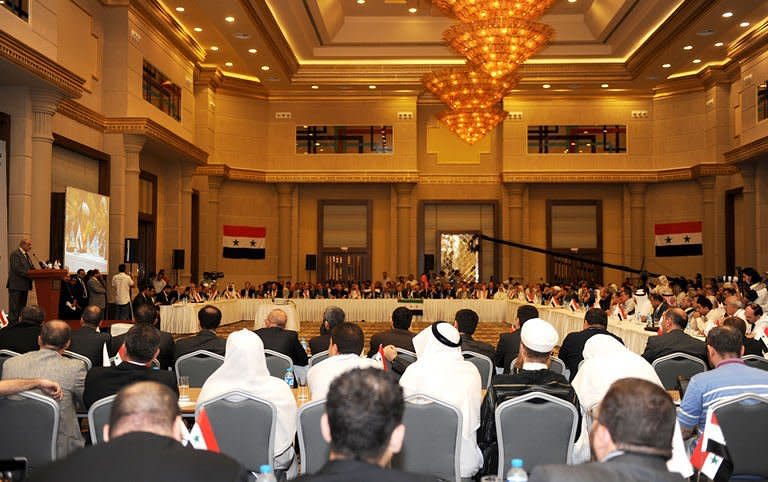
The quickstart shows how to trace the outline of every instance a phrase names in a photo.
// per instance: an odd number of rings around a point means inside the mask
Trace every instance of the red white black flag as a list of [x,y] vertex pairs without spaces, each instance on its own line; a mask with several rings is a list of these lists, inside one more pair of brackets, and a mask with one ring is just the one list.
[[222,241],[224,258],[249,259],[265,259],[266,227],[260,227],[240,226],[232,225],[223,225],[223,236]]
[[660,224],[656,224],[654,228],[655,234],[655,255],[659,257],[682,256],[695,256],[702,255],[703,251],[702,244],[702,223],[699,221],[695,222],[687,222]]

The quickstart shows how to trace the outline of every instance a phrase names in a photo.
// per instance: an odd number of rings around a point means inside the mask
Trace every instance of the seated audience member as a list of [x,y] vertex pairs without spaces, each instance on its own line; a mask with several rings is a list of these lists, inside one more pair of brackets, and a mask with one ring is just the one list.
[[307,373],[307,383],[313,400],[325,399],[329,388],[333,380],[341,374],[356,368],[381,368],[381,363],[372,359],[361,357],[364,345],[364,336],[360,327],[353,323],[343,322],[333,328],[330,338],[328,358],[312,366]]
[[603,334],[613,337],[623,344],[621,338],[607,331],[608,319],[606,313],[602,309],[592,308],[586,312],[582,331],[569,333],[564,339],[558,355],[570,372],[570,381],[574,379],[579,369],[579,364],[583,359],[583,352],[585,344],[592,336]]
[[99,326],[102,316],[101,309],[94,305],[90,305],[84,309],[81,317],[82,325],[79,329],[73,331],[71,335],[71,342],[69,350],[87,357],[91,362],[93,367],[102,366],[109,366],[109,361],[108,348],[111,343],[111,336],[107,333],[103,333],[99,332]]
[[475,311],[468,309],[462,309],[457,311],[455,316],[454,327],[459,331],[461,339],[461,347],[462,351],[471,351],[486,356],[493,362],[495,355],[494,349],[490,344],[472,339],[475,332],[479,321],[479,317]]
[[[270,401],[276,406],[277,414],[274,449],[274,460],[272,465],[277,469],[288,469],[294,460],[293,442],[296,433],[297,415],[296,402],[290,388],[282,379],[270,376],[267,366],[262,340],[253,332],[244,329],[230,334],[226,342],[226,353],[224,363],[206,380],[196,402],[200,404],[235,390],[239,390]],[[288,475],[295,475],[294,471]]]
[[393,455],[399,452],[402,446],[406,428],[402,423],[404,411],[403,392],[391,376],[381,370],[368,368],[352,370],[336,378],[331,384],[326,403],[326,411],[321,420],[322,437],[330,444],[329,460],[316,474],[301,476],[296,482],[356,482],[360,481],[401,482],[434,481],[434,478],[387,469]]
[[685,436],[692,435],[695,428],[702,432],[706,423],[707,408],[719,399],[738,396],[748,392],[768,397],[768,372],[763,370],[745,365],[741,357],[744,351],[742,334],[737,328],[730,326],[712,327],[707,336],[707,348],[710,365],[715,369],[694,375],[689,382],[680,406],[678,417]]
[[59,299],[58,314],[59,318],[63,320],[74,320],[79,319],[82,309],[78,304],[77,297],[77,275],[72,275],[68,278],[62,280]]
[[652,336],[648,338],[646,346],[642,356],[650,363],[661,357],[675,353],[684,353],[698,358],[706,362],[707,358],[706,351],[706,344],[702,341],[695,338],[689,335],[684,332],[688,319],[686,314],[681,308],[671,308],[666,311],[662,317],[660,325],[663,334],[656,336]]
[[[156,358],[159,363],[162,370],[166,370],[173,367],[175,343],[172,334],[161,331],[157,331],[160,335],[159,344],[159,353]],[[142,323],[147,324],[153,327],[157,327],[157,310],[153,305],[143,304],[134,309],[134,320],[136,324]],[[118,352],[125,340],[127,334],[123,334],[112,338],[110,356],[114,357]]]
[[178,299],[178,293],[174,292],[173,288],[170,284],[166,284],[160,292],[156,296],[156,302],[160,305],[165,305],[165,306],[174,304]]
[[38,378],[36,379],[6,379],[0,380],[0,397],[15,395],[23,391],[38,390],[43,394],[57,400],[61,400],[63,396],[63,391],[61,385],[57,382],[46,379]]
[[199,333],[195,335],[180,339],[175,342],[174,361],[186,354],[199,350],[205,350],[222,356],[225,354],[226,340],[217,336],[215,329],[219,327],[222,317],[222,312],[216,307],[211,305],[207,305],[198,311],[198,318],[200,329]]
[[480,375],[475,365],[463,359],[461,352],[461,344],[459,332],[450,323],[438,321],[417,334],[413,340],[418,360],[409,366],[401,378],[400,383],[406,396],[417,394],[424,394],[455,406],[462,413],[461,450],[460,472],[462,477],[472,477],[482,467],[482,455],[477,443],[476,432],[480,425],[480,411],[482,400],[482,388]]
[[531,392],[543,392],[564,400],[574,405],[579,415],[577,431],[579,435],[581,419],[579,402],[575,392],[564,376],[549,369],[551,352],[558,341],[558,334],[554,327],[544,320],[534,318],[526,321],[521,330],[520,356],[522,369],[514,373],[494,376],[490,387],[483,402],[481,413],[481,426],[478,437],[484,460],[484,473],[491,473],[496,470],[498,463],[495,411],[496,407],[503,402]]
[[751,303],[745,307],[745,319],[750,324],[748,332],[751,333],[764,332],[767,327],[768,329],[768,315],[765,315],[761,306],[755,303]]
[[86,375],[86,367],[82,361],[63,357],[62,353],[69,347],[71,331],[67,323],[57,320],[43,323],[39,338],[40,350],[10,358],[3,363],[2,379],[43,378],[57,382],[62,388],[63,396],[59,402],[60,415],[56,446],[57,446],[57,456],[64,456],[83,446],[84,442],[76,416],[76,405],[82,405],[84,382]]
[[144,285],[141,290],[134,299],[132,303],[132,308],[134,313],[134,317],[137,310],[139,306],[148,305],[154,307],[155,303],[154,294],[154,289],[150,283]]
[[334,327],[344,322],[345,320],[345,313],[341,308],[334,306],[328,306],[323,313],[323,321],[320,327],[320,334],[309,341],[310,352],[313,355],[329,349],[330,334]]
[[561,481],[580,482],[620,482],[633,481],[680,482],[684,480],[679,474],[668,471],[665,462],[671,456],[673,435],[675,428],[675,407],[669,395],[658,385],[641,379],[628,378],[614,382],[601,402],[591,433],[593,451],[597,461],[580,465],[540,465],[534,468],[529,480],[533,482]]
[[412,340],[415,334],[409,330],[413,316],[410,309],[403,307],[399,307],[394,310],[391,316],[392,322],[392,328],[386,331],[377,333],[372,336],[370,342],[370,346],[367,357],[374,357],[378,352],[380,346],[383,347],[385,357],[390,364],[391,368],[396,374],[401,375],[410,363],[398,355],[396,348],[400,348],[409,351],[414,352],[414,348]]
[[300,343],[297,332],[292,330],[286,330],[287,316],[284,310],[278,309],[273,309],[269,314],[265,322],[265,327],[254,331],[262,340],[265,348],[288,356],[292,359],[294,366],[306,366],[308,363],[308,357],[306,352]]
[[136,323],[125,335],[125,349],[120,354],[122,361],[119,365],[112,367],[94,367],[89,371],[85,381],[85,389],[83,397],[87,408],[99,399],[115,394],[122,388],[134,382],[141,381],[154,381],[164,384],[178,394],[178,388],[176,378],[172,372],[165,370],[156,370],[152,368],[152,360],[159,355],[160,332],[148,323]]
[[534,318],[538,318],[539,314],[535,306],[531,305],[523,305],[518,308],[512,332],[500,334],[494,357],[495,365],[500,368],[503,368],[504,373],[509,373],[511,364],[514,359],[518,357],[520,344],[521,329],[528,320]]
[[729,317],[723,320],[722,326],[730,326],[736,328],[742,335],[742,341],[744,348],[743,356],[750,355],[763,356],[763,348],[764,346],[762,342],[746,336],[747,327],[747,323],[739,317]]
[[113,482],[162,482],[171,480],[195,482],[218,481],[244,482],[249,480],[247,471],[234,460],[222,454],[181,446],[183,423],[179,415],[176,394],[167,387],[155,382],[146,381],[135,383],[120,390],[113,404],[108,425],[104,427],[105,443],[89,446],[34,472],[31,481],[48,482],[67,480],[83,482],[100,482],[106,480]]
[[22,309],[18,322],[0,330],[0,349],[7,349],[21,354],[38,350],[38,339],[41,329],[41,325],[45,317],[45,313],[41,307],[37,305],[28,305]]

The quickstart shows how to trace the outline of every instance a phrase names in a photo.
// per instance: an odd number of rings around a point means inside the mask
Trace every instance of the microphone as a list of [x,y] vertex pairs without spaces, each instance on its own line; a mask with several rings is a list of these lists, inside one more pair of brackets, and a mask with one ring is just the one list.
[[43,262],[42,263],[34,252],[30,251],[30,254],[34,257],[36,258],[37,262],[41,269],[46,269],[46,265]]

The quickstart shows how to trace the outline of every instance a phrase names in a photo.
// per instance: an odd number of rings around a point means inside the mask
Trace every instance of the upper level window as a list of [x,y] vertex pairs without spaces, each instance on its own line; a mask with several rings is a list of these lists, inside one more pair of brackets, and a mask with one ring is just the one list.
[[757,99],[758,122],[768,119],[768,81],[764,81],[763,83],[758,86]]
[[296,154],[365,154],[369,153],[384,154],[391,154],[393,150],[393,126],[311,126],[305,125],[296,127]]
[[528,153],[555,154],[561,154],[617,153],[626,153],[626,125],[530,125],[528,129]]
[[22,19],[28,20],[29,14],[29,0],[4,0],[0,2],[0,6],[4,7],[12,12]]
[[151,64],[145,60],[143,63],[143,98],[147,101],[175,119],[180,121],[181,88],[175,84],[164,74]]

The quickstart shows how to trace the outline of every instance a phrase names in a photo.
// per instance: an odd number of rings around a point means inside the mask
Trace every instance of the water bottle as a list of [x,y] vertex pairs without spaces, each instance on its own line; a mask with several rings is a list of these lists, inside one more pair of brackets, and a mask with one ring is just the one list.
[[527,482],[528,479],[527,474],[523,468],[523,459],[516,458],[511,460],[511,467],[506,475],[506,482]]
[[260,466],[260,473],[257,478],[257,482],[276,482],[276,478],[274,474],[271,466],[266,464]]
[[305,352],[308,352],[308,345],[307,341],[305,337],[302,337],[300,343]]
[[284,376],[284,380],[289,387],[293,389],[294,383],[294,374],[293,369],[292,367],[288,367]]

